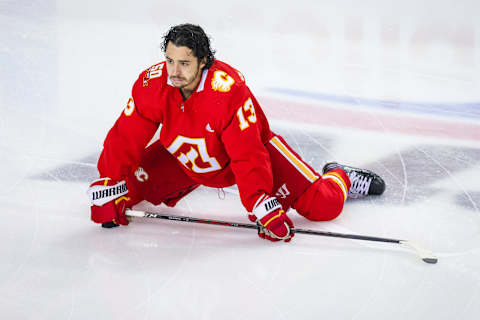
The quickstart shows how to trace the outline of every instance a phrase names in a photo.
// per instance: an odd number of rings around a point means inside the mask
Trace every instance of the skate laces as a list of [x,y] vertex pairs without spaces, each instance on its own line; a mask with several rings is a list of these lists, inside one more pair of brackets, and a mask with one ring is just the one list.
[[356,198],[368,195],[369,188],[372,180],[373,180],[373,177],[369,177],[365,175],[360,174],[354,171],[350,172],[349,177],[351,184],[349,192],[349,196],[352,198]]

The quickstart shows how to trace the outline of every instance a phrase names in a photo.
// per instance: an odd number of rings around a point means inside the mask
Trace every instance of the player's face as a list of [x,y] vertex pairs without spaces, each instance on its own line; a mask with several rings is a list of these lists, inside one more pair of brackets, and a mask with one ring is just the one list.
[[202,68],[206,65],[203,61],[199,63],[198,59],[190,48],[183,46],[178,47],[170,42],[167,45],[165,54],[166,58],[167,73],[174,86],[180,89],[193,90],[199,82],[202,72]]

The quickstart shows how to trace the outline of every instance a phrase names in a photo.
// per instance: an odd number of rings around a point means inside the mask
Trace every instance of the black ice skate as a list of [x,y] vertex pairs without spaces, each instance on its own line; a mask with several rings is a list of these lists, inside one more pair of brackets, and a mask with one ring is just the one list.
[[343,169],[346,173],[350,180],[351,186],[349,192],[349,197],[354,198],[358,198],[363,197],[369,195],[380,195],[384,192],[385,188],[385,182],[380,176],[369,170],[357,168],[339,164],[335,162],[331,162],[324,165],[323,170],[323,174],[324,174],[335,169]]

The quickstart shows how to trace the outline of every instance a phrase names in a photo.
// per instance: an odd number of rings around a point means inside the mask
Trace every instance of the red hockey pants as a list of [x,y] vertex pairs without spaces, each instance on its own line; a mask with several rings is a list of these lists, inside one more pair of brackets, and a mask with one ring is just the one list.
[[[275,136],[265,145],[271,157],[274,182],[273,195],[275,195],[286,211],[291,207],[307,219],[317,221],[325,221],[334,219],[341,213],[350,185],[350,181],[343,170],[335,170],[321,176],[317,173],[294,152],[280,136]],[[174,206],[178,201],[196,188],[198,184],[185,174],[178,161],[157,141],[146,149],[139,166],[127,179],[131,200],[128,206],[132,206],[142,200],[146,200],[156,205],[163,203],[169,206]]]

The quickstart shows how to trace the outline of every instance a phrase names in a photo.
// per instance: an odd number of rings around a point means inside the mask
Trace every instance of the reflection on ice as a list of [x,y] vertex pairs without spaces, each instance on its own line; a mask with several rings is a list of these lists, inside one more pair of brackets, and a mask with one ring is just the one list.
[[[477,1],[436,1],[388,3],[375,1],[356,6],[347,1],[312,1],[255,3],[255,11],[244,1],[215,1],[208,7],[197,1],[163,3],[155,0],[139,2],[86,1],[9,2],[0,5],[0,138],[2,222],[0,237],[0,312],[5,319],[41,318],[50,319],[156,319],[292,318],[305,319],[424,319],[435,318],[476,319],[480,313],[480,250],[480,151],[478,118],[465,111],[465,105],[478,105],[480,49]],[[309,222],[294,212],[289,213],[297,227],[405,239],[420,243],[440,256],[438,265],[426,265],[401,248],[341,239],[296,236],[290,244],[260,242],[254,231],[172,222],[137,219],[128,226],[107,230],[91,223],[86,187],[97,176],[96,163],[104,137],[130,96],[131,86],[141,70],[159,60],[159,39],[170,25],[187,21],[202,24],[211,36],[219,58],[240,69],[271,120],[272,128],[318,171],[329,160],[371,168],[383,176],[388,186],[384,196],[348,202],[340,218],[326,223]],[[221,200],[216,189],[200,188],[172,208],[141,203],[135,209],[196,217],[248,222],[234,187]],[[378,109],[368,101],[408,101],[426,107],[432,101],[449,107],[449,114],[417,113],[412,110]],[[356,103],[333,101],[330,97],[357,97]]]

